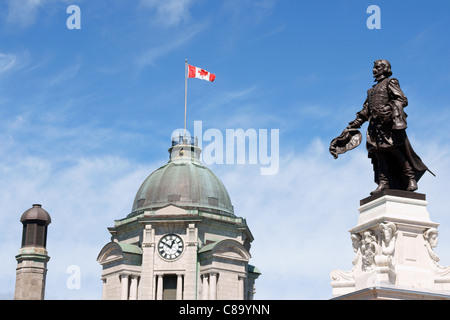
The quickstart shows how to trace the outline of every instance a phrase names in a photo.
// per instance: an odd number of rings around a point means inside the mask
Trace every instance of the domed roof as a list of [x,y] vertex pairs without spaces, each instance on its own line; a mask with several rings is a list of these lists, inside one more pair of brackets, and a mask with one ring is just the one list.
[[228,193],[223,184],[210,169],[201,164],[199,157],[201,150],[197,147],[195,142],[188,143],[188,140],[180,138],[180,142],[172,141],[172,146],[169,150],[170,156],[169,162],[155,171],[143,182],[136,195],[132,209],[132,213],[138,210],[149,209],[157,209],[172,204],[189,209],[196,209],[225,215],[234,216],[234,210]]
[[51,218],[49,214],[46,210],[44,210],[40,204],[33,204],[32,208],[29,209],[24,212],[21,217],[20,222],[24,223],[26,221],[41,221],[45,223],[47,225],[51,223]]

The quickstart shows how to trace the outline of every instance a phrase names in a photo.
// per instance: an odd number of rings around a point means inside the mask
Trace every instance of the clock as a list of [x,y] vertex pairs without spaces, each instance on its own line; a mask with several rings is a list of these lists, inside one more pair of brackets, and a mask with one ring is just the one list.
[[168,234],[164,236],[163,236],[159,242],[158,247],[158,251],[161,257],[168,260],[174,260],[178,258],[181,254],[183,251],[184,247],[182,239],[177,235],[173,234]]

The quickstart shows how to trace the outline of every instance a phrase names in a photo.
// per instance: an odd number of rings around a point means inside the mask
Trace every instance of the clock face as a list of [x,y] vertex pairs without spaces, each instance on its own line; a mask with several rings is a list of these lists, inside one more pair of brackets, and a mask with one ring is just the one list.
[[159,242],[158,249],[158,251],[161,257],[168,260],[173,260],[179,257],[183,251],[184,246],[183,243],[182,239],[178,236],[174,234],[168,234],[161,238]]

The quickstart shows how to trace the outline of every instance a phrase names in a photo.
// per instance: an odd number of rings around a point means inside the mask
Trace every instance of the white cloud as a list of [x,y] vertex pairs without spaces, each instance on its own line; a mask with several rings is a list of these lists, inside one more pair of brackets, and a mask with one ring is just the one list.
[[272,12],[276,4],[276,0],[262,0],[258,1],[246,0],[228,0],[223,2],[223,9],[227,14],[231,14],[232,18],[236,21],[245,22],[252,21],[250,22],[258,23],[269,16]]
[[51,78],[48,83],[49,86],[56,86],[64,83],[76,77],[81,66],[81,62],[78,62],[68,67],[59,73],[51,77]]
[[188,20],[190,16],[189,9],[193,2],[192,0],[166,0],[162,1],[158,0],[140,0],[140,5],[145,8],[155,11],[154,19],[153,22],[164,27],[169,27],[176,26]]
[[46,1],[44,0],[9,0],[8,2],[9,10],[7,18],[7,22],[24,27],[30,26],[35,22],[39,7]]
[[199,24],[201,25],[196,25],[185,30],[181,35],[179,33],[173,40],[169,41],[165,40],[163,45],[155,46],[147,50],[143,53],[138,56],[136,60],[136,64],[139,70],[145,67],[150,66],[155,67],[157,60],[175,50],[185,45],[199,33],[207,28],[207,24]]
[[[7,0],[8,11],[6,18],[6,22],[15,28],[17,27],[22,28],[26,28],[31,26],[35,24],[39,16],[40,11],[45,8],[47,14],[51,15],[58,12],[58,5],[61,5],[62,7],[67,6],[74,3],[81,0],[78,0],[11,0]],[[66,14],[65,10],[61,10],[62,14]]]
[[0,80],[9,78],[9,76],[17,74],[20,70],[26,72],[30,70],[29,67],[32,60],[30,53],[27,49],[23,51],[9,52],[0,52]]
[[17,58],[16,55],[10,54],[0,53],[0,74],[10,70],[15,66],[17,62]]
[[[130,212],[134,197],[139,185],[151,171],[151,167],[139,165],[120,158],[107,156],[73,159],[72,163],[61,169],[56,159],[48,159],[32,156],[24,157],[14,162],[5,162],[0,159],[0,171],[2,176],[0,201],[4,203],[2,213],[0,256],[5,273],[0,276],[0,295],[8,295],[14,291],[15,273],[15,263],[14,258],[20,247],[21,232],[20,215],[34,203],[41,203],[53,218],[49,228],[49,232],[47,249],[51,258],[48,268],[46,299],[101,299],[101,266],[95,261],[103,245],[109,241],[109,235],[106,228],[113,225],[115,219],[123,218]],[[66,287],[67,269],[69,265],[76,265],[80,267],[82,279],[81,290],[70,290]]]
[[[221,92],[213,99],[205,99],[201,100],[200,110],[199,114],[209,113],[213,113],[213,110],[219,110],[236,103],[236,99],[237,100],[245,98],[250,101],[253,96],[257,87],[256,85],[252,85],[247,88],[240,88],[236,90],[232,91],[227,91]],[[238,115],[242,117],[242,114]],[[242,106],[242,104],[239,105]]]

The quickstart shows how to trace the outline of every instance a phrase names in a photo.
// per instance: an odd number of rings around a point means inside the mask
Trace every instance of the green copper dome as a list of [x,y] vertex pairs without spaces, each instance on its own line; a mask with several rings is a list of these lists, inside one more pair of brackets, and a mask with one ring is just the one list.
[[194,140],[189,143],[187,139],[180,137],[178,141],[172,141],[172,146],[169,150],[170,156],[169,162],[155,171],[143,182],[136,195],[133,205],[132,212],[148,209],[153,210],[172,204],[189,209],[196,209],[204,211],[222,214],[230,216],[234,216],[234,210],[228,193],[222,182],[216,177],[214,173],[202,164],[199,159],[201,151]]

